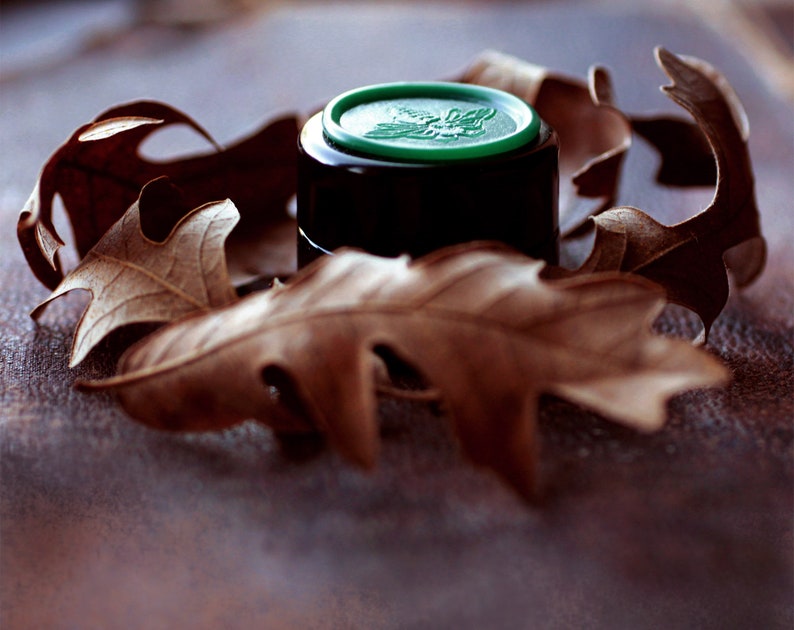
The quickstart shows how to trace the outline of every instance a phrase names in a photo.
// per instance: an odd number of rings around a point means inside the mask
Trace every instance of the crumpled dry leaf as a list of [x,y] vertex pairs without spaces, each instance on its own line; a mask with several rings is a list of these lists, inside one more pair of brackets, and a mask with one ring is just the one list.
[[225,263],[224,242],[238,221],[239,215],[234,205],[228,200],[210,203],[196,209],[183,217],[162,243],[152,241],[142,233],[140,218],[143,209],[154,212],[173,203],[174,189],[165,177],[149,183],[142,191],[140,198],[85,256],[77,267],[65,277],[53,293],[32,312],[33,319],[38,319],[51,301],[68,292],[77,289],[86,289],[93,295],[75,331],[70,367],[77,365],[98,342],[112,331],[124,325],[143,322],[166,322],[196,310],[206,310],[227,304],[237,299]]
[[552,126],[560,137],[560,228],[563,236],[581,228],[590,215],[598,213],[613,203],[616,196],[622,162],[626,152],[631,147],[632,133],[630,120],[615,106],[610,76],[604,68],[595,66],[590,69],[587,82],[572,78],[514,57],[493,51],[485,51],[476,58],[462,78],[465,81],[508,91],[532,104],[542,118]]
[[[184,191],[186,204],[190,209],[218,199],[230,198],[240,211],[241,220],[236,232],[241,242],[250,243],[253,234],[282,229],[283,224],[294,225],[284,208],[296,189],[297,121],[293,118],[285,118],[269,124],[256,133],[223,151],[197,123],[184,114],[163,103],[140,101],[112,108],[103,113],[92,123],[82,126],[56,151],[43,168],[39,180],[18,221],[18,238],[30,266],[37,278],[52,290],[63,278],[57,250],[64,244],[52,223],[52,204],[56,194],[61,196],[73,229],[77,252],[83,257],[135,201],[145,183],[166,175]],[[152,162],[140,156],[137,149],[155,131],[176,124],[186,125],[208,140],[218,153],[166,162]],[[229,263],[236,276],[252,277],[264,271],[253,267],[249,250],[236,248],[232,236],[229,247]],[[151,219],[158,231],[168,233],[179,216]],[[292,270],[293,261],[288,259],[283,265],[286,271]]]
[[273,393],[271,375],[279,374],[278,383],[291,383],[311,425],[323,433],[345,457],[365,467],[374,466],[378,450],[374,350],[383,347],[416,370],[429,385],[439,391],[466,454],[476,463],[493,469],[526,498],[535,490],[536,412],[539,393],[548,391],[589,407],[614,420],[643,431],[658,429],[665,419],[664,400],[685,389],[715,385],[726,380],[727,372],[715,358],[685,342],[653,335],[649,326],[664,304],[663,292],[646,281],[612,273],[549,282],[538,279],[542,264],[499,246],[466,245],[445,249],[413,262],[347,251],[322,259],[298,273],[289,284],[247,297],[233,305],[171,324],[133,347],[120,361],[120,375],[102,382],[82,383],[83,388],[116,390],[123,406],[133,417],[154,427],[173,430],[218,429],[251,418],[282,429],[306,429],[306,423],[291,419]]
[[703,340],[707,337],[710,327],[725,305],[729,294],[726,261],[740,285],[749,284],[764,268],[766,247],[760,231],[759,216],[754,194],[754,179],[747,145],[748,127],[743,107],[723,76],[703,60],[675,55],[662,48],[656,48],[657,63],[673,82],[662,88],[667,95],[691,114],[707,138],[715,160],[718,174],[715,195],[707,208],[692,218],[672,226],[662,225],[639,209],[628,207],[614,208],[594,218],[596,234],[592,252],[580,269],[580,273],[611,270],[618,270],[642,275],[661,285],[666,290],[668,300],[686,307],[698,314],[703,324]]

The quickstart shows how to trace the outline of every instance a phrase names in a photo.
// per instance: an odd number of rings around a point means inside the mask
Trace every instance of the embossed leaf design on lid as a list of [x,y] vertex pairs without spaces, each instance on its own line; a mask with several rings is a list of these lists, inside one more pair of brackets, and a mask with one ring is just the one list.
[[381,139],[407,138],[421,140],[434,140],[444,142],[451,142],[463,137],[478,137],[487,133],[483,123],[496,115],[496,109],[490,108],[482,108],[472,109],[464,112],[459,108],[452,108],[448,110],[441,117],[428,112],[400,106],[397,110],[397,115],[392,122],[378,123],[373,130],[365,133],[365,137]]

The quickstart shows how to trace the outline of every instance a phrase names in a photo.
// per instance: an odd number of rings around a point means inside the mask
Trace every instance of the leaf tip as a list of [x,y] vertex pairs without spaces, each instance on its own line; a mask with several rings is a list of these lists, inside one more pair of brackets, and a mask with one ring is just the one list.
[[[676,64],[681,63],[681,59],[679,57],[662,46],[656,46],[654,49],[654,57],[657,65],[671,81],[675,81],[674,71],[673,68]],[[660,86],[660,90],[665,93],[667,93],[672,89],[673,85],[666,85],[664,86]]]
[[[86,337],[80,336],[78,340],[76,335],[72,348],[68,365],[70,369],[77,367],[86,357],[91,350],[96,344],[84,343]],[[79,328],[76,334],[79,335]]]
[[670,71],[671,67],[684,62],[683,61],[680,56],[670,51],[662,46],[656,46],[654,49],[654,56],[659,67],[667,73]]
[[37,322],[43,314],[51,300],[51,298],[47,298],[36,306],[35,308],[31,310],[29,314],[30,318]]

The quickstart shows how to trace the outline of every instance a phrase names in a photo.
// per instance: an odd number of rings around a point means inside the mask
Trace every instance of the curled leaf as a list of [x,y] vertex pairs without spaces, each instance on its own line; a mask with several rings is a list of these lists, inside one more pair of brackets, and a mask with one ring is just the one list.
[[162,243],[152,241],[142,233],[140,221],[141,209],[154,211],[173,200],[173,186],[163,177],[152,182],[143,189],[140,198],[85,256],[77,267],[64,278],[52,294],[33,311],[32,316],[38,319],[51,301],[72,290],[83,289],[91,292],[91,300],[75,331],[70,367],[78,364],[99,341],[115,329],[128,324],[143,322],[166,322],[196,310],[205,310],[226,304],[237,298],[226,270],[223,243],[238,221],[239,213],[229,200],[206,204],[184,216]]
[[596,234],[592,252],[579,271],[583,273],[617,270],[643,275],[664,287],[669,301],[688,307],[699,315],[704,327],[704,338],[727,301],[729,289],[726,267],[726,259],[742,285],[748,284],[762,271],[765,259],[765,246],[760,230],[758,211],[754,194],[754,181],[747,143],[748,134],[746,117],[740,103],[722,75],[704,61],[675,55],[659,47],[656,51],[657,62],[673,83],[662,90],[691,114],[707,139],[712,151],[717,170],[717,183],[714,197],[707,208],[692,218],[672,226],[661,224],[640,210],[629,207],[614,208],[594,218]]
[[687,343],[654,335],[649,326],[663,305],[663,293],[649,282],[612,273],[550,282],[538,278],[542,264],[498,246],[468,245],[442,250],[414,262],[345,251],[318,261],[297,274],[288,284],[243,299],[233,305],[191,317],[162,329],[128,351],[120,362],[120,375],[105,381],[81,384],[82,388],[115,390],[126,411],[151,426],[174,430],[218,429],[252,417],[281,429],[305,429],[308,422],[288,424],[273,387],[288,382],[312,426],[328,435],[331,443],[347,458],[367,468],[375,463],[379,447],[376,417],[376,350],[383,347],[416,370],[441,397],[466,454],[473,462],[493,469],[520,493],[530,498],[535,490],[536,408],[540,392],[555,393],[596,410],[617,421],[646,432],[661,427],[665,417],[664,400],[681,390],[723,383],[727,372],[715,358]]
[[613,203],[616,195],[623,158],[631,143],[631,124],[627,117],[615,107],[610,78],[605,68],[595,67],[590,70],[587,82],[578,80],[499,52],[487,51],[476,58],[464,75],[463,80],[508,91],[532,104],[542,118],[552,126],[560,137],[560,224],[562,234],[573,232],[583,225],[590,215],[598,213]]
[[[55,195],[61,196],[74,233],[75,245],[80,256],[84,256],[135,201],[146,183],[165,175],[185,192],[187,207],[192,208],[214,200],[230,198],[241,213],[240,229],[246,233],[240,239],[250,242],[251,236],[292,221],[285,212],[285,205],[296,189],[296,147],[297,121],[292,118],[279,119],[225,151],[190,117],[167,105],[155,102],[139,101],[110,109],[77,130],[52,156],[43,168],[36,186],[20,215],[17,227],[18,238],[30,266],[37,278],[52,290],[63,277],[57,251],[64,243],[51,221]],[[208,141],[216,153],[166,162],[153,162],[139,155],[139,146],[154,132],[172,125],[186,125]],[[178,217],[152,219],[167,234]],[[256,275],[246,252],[240,253],[246,274]],[[235,252],[230,251],[230,259],[234,264]]]

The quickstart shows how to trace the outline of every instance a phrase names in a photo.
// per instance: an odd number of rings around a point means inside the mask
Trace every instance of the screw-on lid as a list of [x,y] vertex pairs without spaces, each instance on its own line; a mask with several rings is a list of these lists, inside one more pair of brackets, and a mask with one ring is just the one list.
[[322,117],[323,131],[329,140],[347,150],[371,156],[423,162],[457,161],[497,155],[523,146],[535,139],[540,127],[540,118],[532,107],[524,101],[506,92],[477,85],[439,82],[405,82],[374,85],[349,91],[332,100],[324,109]]

